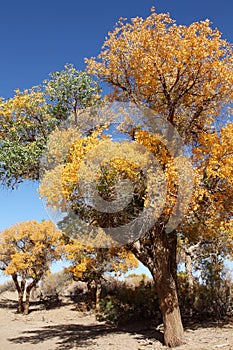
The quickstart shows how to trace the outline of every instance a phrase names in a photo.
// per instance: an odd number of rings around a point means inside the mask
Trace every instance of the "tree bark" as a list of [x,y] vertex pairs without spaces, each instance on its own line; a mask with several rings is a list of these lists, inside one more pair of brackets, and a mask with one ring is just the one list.
[[26,296],[24,306],[24,315],[28,315],[29,311],[30,295],[30,290],[29,292],[27,288],[26,290]]
[[193,262],[194,262],[197,255],[196,251],[197,251],[201,244],[201,241],[200,241],[194,245],[184,247],[185,261],[185,265],[186,279],[188,286],[189,292],[192,293],[193,293],[194,289],[194,285],[193,266]]
[[89,309],[92,309],[96,304],[96,289],[97,291],[96,282],[93,280],[91,280],[87,282],[88,295],[88,299],[87,304]]
[[167,347],[175,347],[184,343],[184,334],[178,301],[176,278],[177,273],[176,270],[176,233],[174,232],[167,234],[163,225],[156,224],[147,234],[139,239],[139,241],[135,242],[132,248],[132,251],[135,255],[150,271],[153,277],[156,287],[160,308],[162,314],[164,326],[164,342]]
[[185,253],[185,264],[186,278],[188,286],[189,292],[192,293],[193,293],[194,285],[193,266],[192,268],[192,256],[186,252]]
[[29,313],[30,299],[30,295],[32,290],[36,285],[38,281],[39,280],[34,280],[27,286],[26,290],[26,294],[24,306],[24,315],[27,315]]
[[101,292],[102,288],[100,280],[97,280],[96,283],[96,298],[95,305],[96,311],[99,311],[100,309],[100,302]]
[[23,279],[19,285],[18,278],[17,274],[13,274],[12,277],[14,283],[17,291],[18,293],[18,300],[17,313],[23,313],[24,311],[24,305],[23,300],[25,288],[26,283],[25,279],[24,281]]

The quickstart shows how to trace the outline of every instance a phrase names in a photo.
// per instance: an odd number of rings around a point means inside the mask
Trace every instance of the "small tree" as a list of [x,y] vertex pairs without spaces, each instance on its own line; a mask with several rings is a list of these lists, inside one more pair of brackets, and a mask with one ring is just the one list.
[[87,283],[89,295],[89,307],[94,301],[97,311],[99,308],[99,304],[100,300],[102,280],[106,273],[114,273],[118,275],[125,273],[129,270],[138,266],[138,261],[134,256],[127,248],[120,246],[100,247],[100,243],[106,241],[106,235],[102,231],[97,237],[89,242],[85,241],[81,237],[74,240],[70,239],[68,243],[65,245],[66,257],[72,263],[68,270],[72,273],[74,280],[80,280]]
[[[34,220],[22,222],[2,231],[0,239],[0,268],[6,275],[11,275],[18,293],[18,313],[28,314],[29,310],[29,304],[31,289],[36,286],[44,274],[49,271],[49,266],[52,261],[57,260],[61,258],[61,244],[60,242],[61,232],[56,229],[52,222],[48,221],[43,221],[40,223]],[[23,302],[25,291],[26,295],[25,302]]]

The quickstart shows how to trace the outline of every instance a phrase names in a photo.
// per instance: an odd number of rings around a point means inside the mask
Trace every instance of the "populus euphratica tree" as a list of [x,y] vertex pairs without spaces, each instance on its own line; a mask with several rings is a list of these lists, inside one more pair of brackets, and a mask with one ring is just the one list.
[[[47,207],[54,211],[58,210],[63,213],[63,217],[56,223],[64,233],[63,237],[64,245],[64,254],[67,260],[71,262],[71,266],[68,268],[74,279],[80,280],[87,283],[89,294],[94,299],[90,301],[90,305],[94,301],[97,309],[99,306],[99,300],[101,292],[102,281],[106,273],[113,273],[117,275],[125,273],[129,270],[138,266],[138,261],[128,247],[116,244],[101,228],[97,227],[95,232],[88,229],[88,225],[81,221],[85,215],[80,216],[78,210],[85,211],[85,206],[83,203],[82,208],[77,205],[77,197],[69,200],[69,191],[66,185],[74,181],[72,173],[75,178],[75,186],[77,179],[78,167],[75,167],[77,153],[70,150],[70,145],[78,145],[79,142],[86,144],[87,149],[77,148],[84,154],[99,142],[97,136],[103,131],[103,127],[98,130],[92,132],[92,136],[84,137],[83,137],[76,127],[63,130],[58,130],[52,133],[49,139],[47,146],[49,151],[47,154],[48,165],[51,161],[57,165],[46,171],[40,184],[40,193],[41,197],[45,198]],[[66,206],[69,201],[72,207],[71,211],[66,212]],[[67,162],[67,158],[73,157],[73,162]],[[81,164],[78,160],[77,165]]]
[[[216,163],[216,173],[205,172],[205,158],[205,137],[210,138],[213,134],[219,141],[219,148],[223,148],[221,137],[218,133],[216,120],[227,114],[227,108],[232,104],[233,92],[232,88],[233,78],[233,68],[232,45],[225,40],[221,38],[221,33],[216,29],[212,29],[209,20],[193,23],[187,26],[176,24],[168,14],[156,14],[153,9],[151,15],[145,19],[138,17],[128,22],[120,20],[105,42],[99,55],[95,58],[86,59],[88,72],[95,75],[113,88],[112,99],[123,101],[132,101],[139,106],[143,105],[152,109],[154,113],[169,122],[178,132],[189,149],[191,154],[194,147],[202,152],[202,166],[194,161],[194,165],[200,169],[198,178],[200,183],[194,199],[200,207],[202,202],[210,203],[209,199],[201,195],[203,187],[207,193],[211,188],[211,195],[216,198],[212,207],[215,211],[207,210],[208,205],[204,204],[204,211],[200,211],[202,219],[213,223],[209,232],[213,233],[220,224],[228,221],[232,214],[232,209],[230,205],[224,205],[229,201],[232,188],[227,179],[233,174],[229,165],[227,172],[221,172],[222,163]],[[165,230],[167,218],[163,216],[158,220],[158,224],[143,237],[136,242],[132,249],[138,259],[150,269],[157,287],[157,291],[165,327],[165,345],[174,346],[181,344],[183,340],[183,330],[180,316],[176,289],[175,262],[177,233],[179,228],[168,235]],[[193,205],[195,220],[186,220],[186,228],[193,225],[197,227],[199,220],[197,208]],[[221,187],[223,185],[228,200],[222,196]],[[230,163],[232,156],[228,153],[226,157]],[[218,221],[218,213],[221,209],[221,220]]]
[[[62,257],[61,231],[57,230],[52,222],[47,220],[40,223],[34,220],[23,222],[14,225],[9,228],[2,231],[0,237],[0,268],[6,275],[10,275],[12,278],[18,293],[18,306],[17,311],[20,313],[28,314],[29,308],[30,295],[32,288],[36,286],[41,279],[49,270],[50,264],[54,261],[58,260]],[[24,303],[24,293],[26,293]]]
[[95,238],[88,241],[82,239],[82,234],[74,239],[69,239],[69,242],[66,242],[64,249],[66,259],[71,262],[71,266],[68,269],[72,275],[74,280],[80,280],[87,283],[89,295],[89,306],[92,307],[93,303],[97,311],[100,307],[100,300],[102,287],[102,283],[107,274],[111,273],[119,276],[131,269],[138,267],[138,261],[127,247],[111,245],[108,247],[100,247],[100,242],[106,240],[106,237],[103,231],[101,231]]

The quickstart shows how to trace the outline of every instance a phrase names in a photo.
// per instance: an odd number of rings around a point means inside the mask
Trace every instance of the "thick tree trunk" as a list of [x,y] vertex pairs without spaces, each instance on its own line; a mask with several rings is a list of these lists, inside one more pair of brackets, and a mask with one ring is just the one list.
[[172,347],[178,346],[182,344],[184,340],[183,326],[182,324],[178,301],[176,283],[170,270],[169,262],[165,257],[164,259],[156,262],[154,268],[151,272],[155,282],[160,307],[163,319],[164,327],[164,341],[167,346]]
[[155,283],[164,325],[164,341],[166,346],[175,347],[184,343],[184,332],[178,302],[176,278],[177,273],[176,268],[176,234],[175,232],[168,234],[165,231],[162,225],[157,224],[157,225],[138,241],[133,246],[132,251],[135,255],[150,271],[153,277]]
[[177,235],[176,231],[169,233],[168,237],[169,252],[170,270],[176,285],[176,288],[178,288],[177,273]]

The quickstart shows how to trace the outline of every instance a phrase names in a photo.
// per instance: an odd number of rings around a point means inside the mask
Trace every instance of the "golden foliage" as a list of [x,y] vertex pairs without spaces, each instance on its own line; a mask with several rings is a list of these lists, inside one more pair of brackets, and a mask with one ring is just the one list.
[[[107,248],[97,248],[100,244],[101,239],[106,239],[106,237],[98,237],[99,238],[94,239],[90,242],[87,243],[85,240],[80,237],[76,240],[72,240],[67,244],[65,245],[66,257],[72,264],[69,269],[75,277],[80,279],[87,280],[96,280],[101,278],[104,273],[112,272],[118,275],[125,273],[129,270],[138,266],[138,261],[132,253],[126,248],[122,246],[117,246],[113,245]],[[102,231],[102,236],[106,236],[105,235]]]
[[62,253],[60,240],[61,238],[61,231],[57,230],[52,222],[48,221],[43,221],[40,223],[34,220],[23,222],[14,225],[9,228],[2,231],[0,238],[0,258],[1,268],[5,274],[12,275],[16,274],[25,279],[27,278],[40,279],[43,274],[48,270],[51,262],[60,258]]
[[144,19],[137,17],[128,22],[120,20],[113,31],[109,33],[100,53],[97,58],[86,59],[88,72],[97,75],[100,79],[110,84],[114,88],[113,98],[127,99],[151,108],[159,115],[167,120],[177,127],[178,132],[186,137],[188,141],[202,130],[210,126],[213,121],[213,118],[220,115],[223,107],[231,103],[233,96],[232,86],[233,82],[233,64],[232,45],[223,40],[219,31],[211,28],[209,20],[193,23],[187,26],[177,24],[170,18],[169,14],[156,14],[153,9],[151,15]]
[[[12,134],[14,130],[19,132],[21,126],[21,131],[26,130],[32,128],[34,129],[36,124],[40,123],[41,116],[45,117],[46,115],[46,102],[42,92],[35,88],[29,90],[27,89],[22,92],[19,90],[15,90],[15,96],[5,101],[5,100],[0,101],[1,128],[2,130],[1,137],[3,138],[7,137],[7,133],[3,129],[11,129]],[[49,118],[49,115],[46,117]]]

